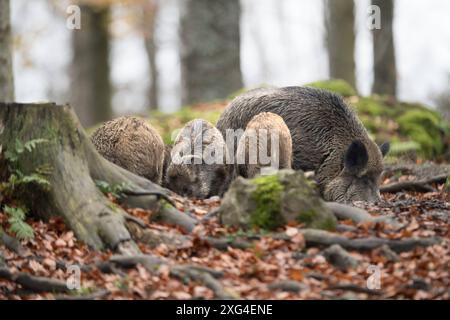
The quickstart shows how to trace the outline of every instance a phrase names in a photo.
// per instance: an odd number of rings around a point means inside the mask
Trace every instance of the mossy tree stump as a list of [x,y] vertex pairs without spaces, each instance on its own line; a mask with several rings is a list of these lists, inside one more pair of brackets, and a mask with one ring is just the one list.
[[[99,155],[84,131],[71,107],[52,104],[0,104],[0,140],[3,150],[15,147],[16,140],[23,142],[39,139],[46,139],[45,143],[39,144],[31,154],[21,156],[17,161],[17,165],[23,173],[27,174],[43,166],[49,168],[46,178],[50,184],[49,188],[39,188],[32,184],[25,186],[25,191],[14,195],[31,209],[32,213],[45,217],[56,215],[63,217],[67,224],[75,233],[76,237],[96,249],[110,248],[125,253],[139,252],[125,225],[125,212],[119,207],[110,202],[100,191],[95,184],[95,180],[105,181],[110,184],[125,183],[128,192],[136,196],[127,198],[126,202],[157,210],[162,207],[167,208],[167,203],[161,206],[158,197],[167,197],[167,191],[152,182],[131,173],[111,163]],[[179,212],[169,209],[172,216]],[[7,168],[3,160],[2,173]]]

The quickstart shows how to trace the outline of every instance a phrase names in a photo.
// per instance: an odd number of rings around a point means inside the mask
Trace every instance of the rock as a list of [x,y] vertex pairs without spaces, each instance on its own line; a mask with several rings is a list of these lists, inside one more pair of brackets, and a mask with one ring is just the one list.
[[320,197],[318,192],[314,187],[304,176],[303,171],[282,170],[270,175],[259,176],[251,180],[239,177],[233,182],[225,195],[219,210],[220,220],[223,224],[245,228],[258,227],[263,229],[272,230],[291,222],[300,222],[311,228],[325,229],[332,230],[336,225],[336,219]]
[[339,245],[335,244],[323,251],[323,254],[329,263],[333,265],[342,270],[346,270],[350,268],[354,268],[358,265],[358,261],[354,258],[345,250]]

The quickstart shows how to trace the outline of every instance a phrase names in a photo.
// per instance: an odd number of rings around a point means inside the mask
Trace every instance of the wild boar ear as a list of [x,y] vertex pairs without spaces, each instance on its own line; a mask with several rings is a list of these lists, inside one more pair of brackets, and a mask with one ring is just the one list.
[[361,141],[356,140],[351,143],[346,152],[344,162],[346,170],[351,173],[355,174],[359,172],[364,169],[368,162],[368,155],[367,150],[365,146]]
[[390,149],[390,143],[388,142],[384,142],[383,144],[379,146],[381,152],[384,158],[385,155],[386,156]]

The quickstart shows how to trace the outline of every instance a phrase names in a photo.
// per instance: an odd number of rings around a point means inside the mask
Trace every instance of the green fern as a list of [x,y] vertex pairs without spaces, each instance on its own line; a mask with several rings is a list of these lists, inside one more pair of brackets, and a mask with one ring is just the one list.
[[8,222],[10,225],[9,231],[13,233],[19,239],[23,240],[34,239],[34,232],[31,226],[25,222],[26,216],[26,212],[21,208],[15,208],[7,206],[4,206],[4,211],[8,216]]
[[20,155],[24,153],[26,151],[31,152],[40,144],[48,142],[48,140],[44,139],[35,139],[28,141],[24,143],[22,142],[18,139],[16,139],[14,149],[5,151],[5,159],[9,161],[10,164],[15,164],[18,160]]
[[[14,146],[4,152],[4,157],[7,161],[10,174],[7,181],[0,183],[0,192],[10,197],[10,200],[14,200],[14,194],[22,184],[23,185],[33,184],[47,190],[50,186],[50,182],[44,177],[50,173],[52,169],[47,166],[40,166],[35,171],[25,175],[19,168],[18,163],[19,157],[26,152],[30,153],[37,148],[37,146],[48,141],[44,139],[36,139],[28,141],[24,143],[17,139],[16,140]],[[27,209],[19,207],[11,207],[4,205],[4,211],[8,217],[8,221],[10,226],[9,231],[14,234],[19,239],[30,239],[34,238],[34,232],[31,226],[25,222]]]

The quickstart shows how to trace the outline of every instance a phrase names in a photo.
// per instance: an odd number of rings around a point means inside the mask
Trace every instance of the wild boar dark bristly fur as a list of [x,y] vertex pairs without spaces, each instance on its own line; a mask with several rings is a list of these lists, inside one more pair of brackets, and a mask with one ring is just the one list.
[[[253,117],[247,125],[244,133],[241,137],[238,144],[236,155],[236,161],[240,161],[245,160],[245,162],[236,164],[237,174],[247,178],[252,178],[261,172],[264,167],[270,167],[274,169],[290,169],[292,161],[292,142],[290,133],[288,128],[283,120],[280,116],[270,112],[263,112]],[[262,163],[261,158],[261,153],[267,158],[263,160],[274,160],[276,163]],[[252,152],[254,158],[251,164],[250,160]],[[272,143],[276,143],[278,146],[272,146]]]
[[[181,195],[201,199],[207,198],[216,195],[222,195],[228,186],[231,178],[231,171],[232,167],[226,164],[226,156],[227,150],[224,139],[219,131],[211,124],[205,120],[195,119],[186,124],[175,139],[171,154],[171,161],[168,165],[165,177],[165,186],[175,192]],[[210,155],[209,159],[216,157],[221,159],[218,161],[206,161],[206,154]]]
[[287,87],[279,88],[256,89],[243,94],[233,100],[221,116],[216,127],[225,135],[227,129],[244,129],[253,116],[262,112],[271,112],[281,116],[290,130],[293,144],[293,168],[308,171],[315,171],[317,181],[324,198],[328,200],[344,202],[358,200],[373,201],[379,199],[379,182],[381,173],[383,169],[382,159],[389,149],[389,144],[385,143],[380,148],[370,139],[366,130],[351,108],[347,106],[341,97],[328,91],[306,87]]
[[162,139],[158,132],[148,124],[145,120],[134,117],[121,117],[105,123],[93,133],[91,140],[99,153],[108,160],[125,169],[131,172],[144,177],[156,183],[161,184],[162,180],[164,153],[164,144]]

